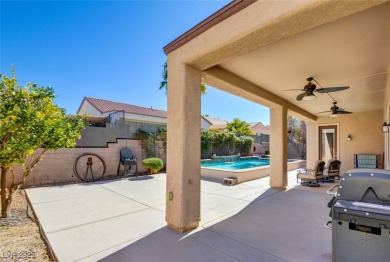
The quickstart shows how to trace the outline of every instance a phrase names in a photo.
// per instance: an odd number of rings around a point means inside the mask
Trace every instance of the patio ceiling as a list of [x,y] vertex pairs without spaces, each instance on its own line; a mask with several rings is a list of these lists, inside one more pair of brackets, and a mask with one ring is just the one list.
[[[250,11],[245,9],[238,14],[209,29],[204,23],[217,19],[233,6],[246,3],[242,1],[239,3],[233,2],[168,45],[164,49],[167,54],[183,45],[201,33],[202,37],[196,38],[183,48],[182,53],[198,53],[194,56],[189,56],[186,63],[203,71],[202,78],[205,83],[266,106],[272,107],[276,104],[283,104],[297,113],[314,120],[317,112],[330,110],[333,100],[327,94],[317,94],[316,101],[297,101],[296,96],[301,93],[297,91],[286,92],[285,89],[301,89],[306,83],[306,77],[313,76],[323,87],[336,86],[351,86],[349,90],[331,93],[332,97],[337,101],[339,106],[349,111],[355,112],[379,110],[383,109],[384,94],[389,87],[390,53],[390,3],[373,2],[317,1],[307,5],[303,2],[287,2],[292,7],[274,2],[268,6],[268,2],[253,2],[258,6]],[[275,4],[280,9],[291,8],[291,12],[281,20],[275,17],[269,16],[266,9]],[[252,23],[254,19],[259,19],[259,26],[248,35],[251,29],[234,26],[238,24]],[[226,34],[226,27],[231,29],[232,35]],[[317,114],[317,116],[325,116],[328,114]],[[220,36],[217,32],[225,32]],[[252,11],[258,9],[261,13]]]
[[332,105],[333,100],[325,94],[316,94],[317,98],[313,101],[297,101],[296,97],[301,91],[284,91],[282,90],[303,88],[306,83],[306,77],[313,76],[323,86],[350,86],[349,90],[331,93],[332,97],[337,101],[339,106],[353,112],[379,110],[383,109],[383,99],[389,77],[390,61],[390,4],[386,4],[375,7],[354,15],[317,27],[223,62],[219,66],[236,75],[285,99],[311,113],[329,110]]

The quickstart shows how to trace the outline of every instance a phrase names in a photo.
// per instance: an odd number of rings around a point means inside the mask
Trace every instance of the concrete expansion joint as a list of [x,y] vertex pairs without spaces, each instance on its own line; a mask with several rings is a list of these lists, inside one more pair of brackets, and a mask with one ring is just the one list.
[[97,220],[72,226],[59,229],[46,232],[44,233],[47,234],[51,234],[63,231],[70,229],[81,227],[85,225],[88,225],[98,223],[100,222],[109,220],[115,218],[121,217],[126,215],[133,214],[143,211],[147,210],[149,208],[144,208],[142,209],[118,215]]
[[262,198],[257,199],[250,202],[252,203],[259,202],[257,201],[263,200],[279,193],[284,192],[286,192],[284,190],[280,190],[276,192]]
[[126,198],[133,201],[143,205],[144,206],[148,207],[149,208],[155,209],[154,207],[147,205],[146,204],[136,200],[127,196],[112,190],[101,185],[100,186],[100,187],[116,194]]
[[146,237],[148,235],[149,235],[154,232],[153,230],[151,231],[136,237],[129,239],[118,244],[102,250],[98,252],[92,254],[84,257],[82,257],[74,261],[81,261],[86,259],[89,258],[96,256],[98,254],[102,253],[106,251],[120,246],[126,243],[135,241],[135,240]]
[[[234,200],[237,200],[244,201],[248,202],[248,206],[252,204],[261,200],[263,200],[274,195],[282,192],[285,192],[280,190],[267,196],[251,201],[247,200],[245,200],[245,197],[237,199]],[[229,216],[232,214],[236,213],[237,211],[242,210],[242,207],[239,207],[219,217],[216,217],[216,218],[209,221],[206,223],[210,223],[217,220],[221,219],[222,217]],[[213,209],[216,209],[225,205],[227,204],[222,204],[217,206]],[[221,196],[217,194],[204,193],[207,194],[213,195],[217,196]],[[205,228],[202,226],[201,226],[201,227]],[[255,188],[257,187],[252,187]],[[211,210],[213,210],[212,208]]]
[[[229,236],[213,230],[209,228],[203,228],[206,230],[212,231],[214,233],[224,237],[231,240],[232,241],[239,243],[242,245],[255,249],[259,251],[267,254],[273,257],[277,258],[281,260],[286,261],[288,261],[283,258],[278,256],[277,256],[274,254],[270,253],[266,251],[255,247],[256,246],[249,245],[245,243],[233,238]],[[208,245],[207,244],[200,241],[198,242],[200,242],[206,245]],[[225,253],[219,250],[217,251],[221,252],[225,254]],[[235,259],[238,259],[234,257],[232,257]],[[214,249],[216,248],[210,247]],[[239,261],[241,261],[240,259]]]
[[37,202],[33,204],[35,205],[45,204],[48,203],[57,202],[64,201],[72,199],[73,198],[62,198],[64,199],[59,199],[47,201]]
[[221,253],[229,257],[238,261],[242,261],[241,260],[225,252],[210,245],[195,238],[191,236],[187,236],[190,238],[214,250],[217,252]]

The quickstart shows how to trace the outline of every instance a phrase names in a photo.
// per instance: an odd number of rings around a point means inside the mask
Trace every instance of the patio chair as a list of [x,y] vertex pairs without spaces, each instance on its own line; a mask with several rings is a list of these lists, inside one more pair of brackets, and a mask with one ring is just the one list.
[[117,172],[117,176],[121,175],[120,174],[120,166],[123,165],[124,169],[124,176],[130,175],[131,168],[134,166],[134,173],[131,175],[137,176],[138,170],[137,162],[137,158],[132,152],[129,148],[124,148],[120,150],[120,155]]
[[341,161],[335,159],[331,159],[329,160],[328,161],[327,167],[328,173],[328,180],[331,181],[332,181],[337,177],[338,180],[340,180],[340,171]]
[[299,182],[298,178],[299,179],[301,180],[301,185],[306,186],[318,187],[319,185],[318,181],[323,181],[323,174],[324,170],[325,162],[321,160],[317,160],[314,165],[313,169],[307,169],[303,172],[299,172],[297,175],[297,182]]

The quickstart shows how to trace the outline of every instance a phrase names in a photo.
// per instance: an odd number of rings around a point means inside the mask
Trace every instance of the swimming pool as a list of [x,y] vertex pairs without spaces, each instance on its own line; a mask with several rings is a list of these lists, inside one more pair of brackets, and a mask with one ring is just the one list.
[[[258,167],[268,166],[270,165],[270,161],[269,159],[249,158],[242,158],[238,160],[230,162],[222,162],[206,161],[201,163],[201,167],[222,169],[225,170],[239,170]],[[292,162],[294,160],[288,160],[288,162]]]
[[[218,180],[222,182],[224,178],[230,177],[231,178],[237,178],[238,182],[239,183],[256,179],[263,177],[269,176],[270,172],[270,164],[269,159],[263,159],[255,157],[243,157],[236,161],[230,161],[210,160],[201,160],[201,177],[209,179]],[[287,170],[289,171],[305,167],[307,162],[304,160],[298,160],[288,159]]]

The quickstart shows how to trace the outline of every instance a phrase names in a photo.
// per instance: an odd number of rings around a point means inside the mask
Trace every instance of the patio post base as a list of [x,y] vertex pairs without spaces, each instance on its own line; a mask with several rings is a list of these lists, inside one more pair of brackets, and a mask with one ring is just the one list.
[[168,227],[180,233],[184,233],[192,230],[197,228],[199,226],[199,222],[194,222],[191,224],[187,225],[183,227],[178,227],[174,225],[170,224],[167,224]]
[[283,191],[287,189],[287,187],[280,187],[272,186],[269,188],[277,190],[282,190]]

